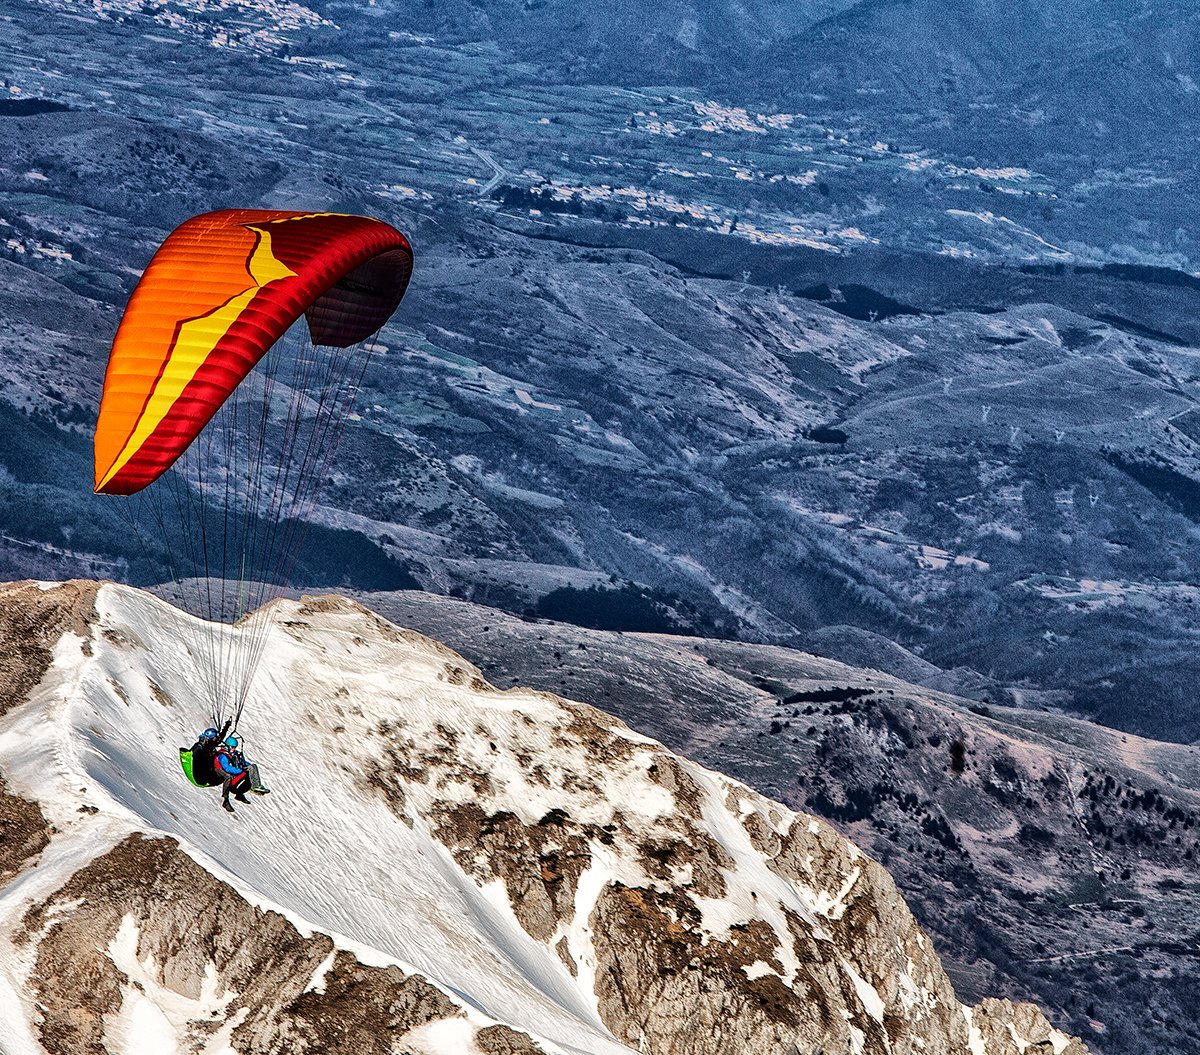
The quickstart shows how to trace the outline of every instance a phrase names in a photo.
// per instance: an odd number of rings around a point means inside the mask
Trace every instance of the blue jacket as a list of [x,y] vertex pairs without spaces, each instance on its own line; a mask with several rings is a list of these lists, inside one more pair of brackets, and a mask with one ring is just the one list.
[[229,776],[237,776],[245,771],[245,767],[239,765],[229,748],[223,746],[217,749],[214,761],[216,766],[220,771]]

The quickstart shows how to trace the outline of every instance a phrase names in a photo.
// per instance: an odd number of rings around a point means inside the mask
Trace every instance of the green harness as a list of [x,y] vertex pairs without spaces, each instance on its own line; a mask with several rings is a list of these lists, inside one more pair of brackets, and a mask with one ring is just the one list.
[[220,781],[202,781],[197,778],[194,772],[193,763],[193,753],[191,749],[179,748],[179,754],[180,764],[187,779],[196,787],[211,787],[222,782]]

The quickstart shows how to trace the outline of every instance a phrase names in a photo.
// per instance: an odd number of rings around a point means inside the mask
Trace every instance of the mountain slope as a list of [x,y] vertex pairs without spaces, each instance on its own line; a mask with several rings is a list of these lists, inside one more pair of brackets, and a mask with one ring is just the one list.
[[832,629],[820,639],[858,654],[853,665],[791,649],[683,637],[603,632],[541,620],[532,622],[451,598],[408,592],[360,598],[374,610],[452,645],[500,685],[525,684],[601,706],[687,757],[736,777],[792,808],[814,813],[845,832],[887,866],[923,927],[929,931],[961,998],[974,1000],[989,992],[1035,1002],[1102,1053],[1153,1055],[1200,1048],[1200,995],[1193,984],[1200,906],[1194,863],[1200,858],[1200,748],[1125,735],[1051,710],[1009,707],[950,694],[972,688],[966,672],[941,672],[911,656]]
[[497,691],[455,653],[338,598],[280,602],[244,729],[275,792],[227,818],[209,793],[188,788],[173,762],[174,744],[189,740],[205,704],[194,697],[196,622],[143,593],[115,586],[5,587],[1,604],[5,654],[25,657],[7,672],[0,732],[5,811],[26,819],[20,845],[5,844],[11,876],[0,889],[0,1016],[9,1054],[191,1050],[211,1055],[312,1050],[444,1052],[740,1052],[823,1048],[859,1052],[1081,1053],[1083,1045],[1051,1029],[1035,1009],[991,1001],[965,1010],[886,873],[824,823],[786,810],[738,783],[684,761],[594,709],[530,690]]

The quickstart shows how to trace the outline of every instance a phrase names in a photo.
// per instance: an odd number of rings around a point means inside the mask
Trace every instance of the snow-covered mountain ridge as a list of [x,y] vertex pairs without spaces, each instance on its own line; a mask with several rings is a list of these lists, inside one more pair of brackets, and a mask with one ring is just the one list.
[[674,1053],[911,1052],[1079,1055],[1084,1045],[1051,1027],[1034,1007],[993,1000],[965,1009],[886,872],[825,823],[788,810],[730,779],[685,761],[594,708],[530,689],[496,690],[458,654],[337,597],[279,602],[243,730],[275,793],[225,817],[211,793],[188,788],[172,756],[203,718],[189,618],[149,595],[122,586],[14,584],[0,592],[0,1047],[7,1055],[179,1051],[219,1055],[293,1051]]

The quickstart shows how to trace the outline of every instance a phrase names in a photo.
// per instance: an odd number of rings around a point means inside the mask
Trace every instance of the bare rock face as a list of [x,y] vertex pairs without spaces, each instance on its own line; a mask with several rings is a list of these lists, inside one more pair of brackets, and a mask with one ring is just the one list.
[[4,781],[0,777],[0,885],[5,882],[19,871],[23,864],[44,849],[49,840],[49,828],[37,804],[8,793]]
[[829,874],[846,875],[846,884],[824,908],[822,924],[843,956],[841,977],[849,977],[854,993],[874,991],[880,999],[873,1009],[868,1039],[884,1051],[891,1045],[954,1052],[967,1042],[967,1031],[951,985],[928,938],[918,926],[889,873],[825,823],[814,819],[795,824],[780,838],[760,822],[752,824],[755,844],[767,855],[772,871],[801,888],[820,890]]
[[91,635],[90,625],[95,619],[94,600],[99,583],[72,580],[48,589],[36,583],[24,582],[0,585],[0,715],[24,700],[50,667],[53,647],[65,631],[75,632],[85,639]]
[[173,840],[132,836],[73,876],[52,898],[32,908],[25,919],[26,934],[41,935],[31,982],[42,1012],[40,1039],[47,1051],[67,1055],[102,1055],[114,1049],[122,1014],[159,989],[187,1008],[186,1035],[200,1047],[223,1027],[240,1055],[283,1055],[307,1051],[344,1055],[393,1052],[397,1041],[418,1026],[462,1014],[448,997],[425,981],[395,969],[363,966],[321,934],[306,939],[278,913],[258,910],[183,854]]
[[544,1055],[543,1049],[535,1043],[526,1035],[503,1025],[498,1024],[480,1029],[475,1037],[475,1044],[486,1055]]
[[988,1055],[1086,1055],[1087,1049],[1079,1039],[1072,1038],[1053,1028],[1039,1009],[1030,1003],[1015,1003],[1006,999],[986,998],[974,1008],[971,1017],[973,1029],[981,1041]]
[[[307,991],[293,1001],[286,1013],[292,1024],[291,1031],[279,1030],[279,1038],[261,1050],[284,1054],[301,1041],[311,1050],[336,1055],[394,1051],[395,1044],[418,1026],[461,1015],[457,1007],[440,991],[421,978],[405,974],[396,967],[378,968],[361,965],[347,952],[338,952],[323,979],[323,992]],[[514,1052],[537,1052],[536,1048],[525,1034],[507,1030],[526,1045],[522,1048],[514,1040],[510,1047]],[[243,1039],[240,1030],[235,1032],[235,1041]],[[246,1052],[259,1050],[248,1046]]]
[[487,814],[476,804],[468,804],[438,811],[438,837],[455,849],[457,859],[465,871],[483,881],[498,876],[505,876],[515,914],[527,932],[538,940],[549,941],[558,923],[572,912],[577,883],[590,858],[587,840],[577,832],[568,831],[566,815],[549,813],[536,825],[524,825],[510,812]]
[[859,669],[797,650],[735,642],[604,632],[542,621],[534,624],[465,602],[420,592],[371,597],[385,612],[458,648],[498,683],[531,685],[598,704],[680,754],[739,779],[775,801],[825,819],[887,869],[931,939],[960,999],[972,1005],[993,993],[1031,1001],[1100,1051],[1121,1055],[1200,1050],[1200,991],[1190,967],[1192,946],[1161,935],[1191,935],[1200,909],[1200,889],[1193,881],[1200,850],[1200,748],[1142,739],[1051,711],[950,696],[951,675],[934,685],[909,656],[898,676],[927,680],[924,688],[876,670]]
[[[417,809],[433,819],[435,833],[465,871],[482,884],[502,880],[515,915],[530,936],[553,947],[575,977],[590,977],[602,1021],[631,1049],[651,1055],[744,1055],[761,1052],[847,1051],[870,1055],[898,1052],[955,1055],[973,1050],[1000,1055],[1009,1035],[999,1024],[1017,1018],[1029,1037],[1050,1037],[1050,1026],[1035,1007],[1009,1004],[980,1012],[987,1036],[973,1029],[929,940],[917,925],[889,874],[826,823],[788,811],[743,786],[717,777],[717,788],[658,745],[629,735],[619,722],[591,708],[543,695],[558,713],[537,723],[522,715],[513,730],[458,728],[449,714],[424,732],[410,723],[383,723],[374,730],[382,751],[378,782],[395,810]],[[594,768],[560,769],[522,746],[528,736],[552,744],[563,757],[586,757]],[[555,793],[560,805],[531,820],[528,804]],[[655,815],[650,824],[632,814],[640,807]],[[605,784],[615,766],[623,774],[618,785]],[[485,757],[514,761],[488,770]],[[454,681],[478,681],[454,666]],[[657,795],[666,803],[657,811],[646,806]],[[712,821],[718,810],[734,827]]]
[[[70,582],[46,589],[34,583],[0,584],[0,715],[24,701],[50,668],[53,647],[66,630],[86,638],[91,634],[90,621],[94,619],[94,599],[98,583]],[[37,804],[10,793],[0,774],[0,883],[7,881],[28,861],[42,851],[49,841],[50,828]]]
[[744,926],[727,941],[703,941],[698,913],[686,898],[649,890],[613,885],[603,892],[590,921],[597,938],[598,965],[597,990],[602,1014],[616,1034],[634,1049],[683,1055],[783,1050],[802,1041],[811,1044],[837,1036],[849,1043],[844,1021],[835,1032],[823,1006],[802,1006],[774,972],[751,978],[746,969],[766,956],[778,967],[769,928]]

